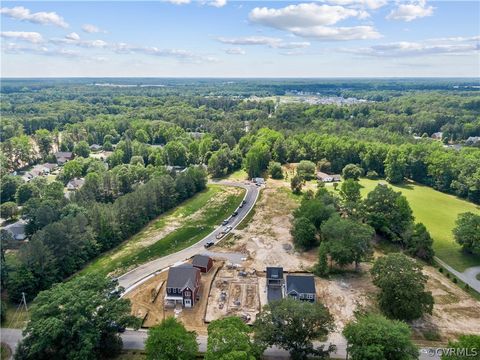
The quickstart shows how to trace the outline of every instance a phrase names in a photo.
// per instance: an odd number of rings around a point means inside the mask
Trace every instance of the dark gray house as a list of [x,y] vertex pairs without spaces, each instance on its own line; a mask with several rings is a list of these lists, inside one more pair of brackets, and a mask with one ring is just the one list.
[[283,298],[283,287],[284,283],[283,272],[283,267],[266,267],[267,296],[268,302],[279,300]]
[[286,278],[286,295],[295,299],[312,302],[316,302],[316,294],[315,281],[313,276],[287,275]]
[[184,307],[189,308],[194,306],[199,297],[200,279],[201,277],[199,269],[194,267],[190,264],[184,264],[169,269],[168,277],[166,286],[165,305],[168,306],[174,306],[179,303]]
[[198,268],[202,273],[206,273],[211,269],[213,265],[213,261],[209,256],[203,255],[195,255],[193,258],[192,263],[193,267]]

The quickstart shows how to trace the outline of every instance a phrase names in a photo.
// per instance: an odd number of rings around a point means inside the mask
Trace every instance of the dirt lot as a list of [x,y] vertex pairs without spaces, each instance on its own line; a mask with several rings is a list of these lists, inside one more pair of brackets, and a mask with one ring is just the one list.
[[226,266],[219,270],[213,282],[208,301],[206,320],[208,322],[227,316],[232,315],[243,317],[251,323],[255,320],[256,315],[260,309],[259,286],[259,279],[254,271],[249,269],[228,267]]
[[299,254],[294,250],[290,230],[293,217],[292,212],[298,205],[299,199],[294,198],[287,186],[285,181],[269,179],[266,188],[262,192],[255,208],[255,213],[246,228],[242,230],[235,230],[234,235],[235,242],[228,250],[239,252],[246,252],[249,256],[245,266],[260,271],[264,271],[266,266],[283,266],[286,271],[305,271],[315,264],[317,255],[315,250],[310,252]]
[[164,309],[165,286],[168,275],[168,271],[164,271],[144,283],[125,296],[132,301],[132,314],[144,319],[142,326],[147,328],[155,325],[159,323],[166,317],[173,316],[177,318],[190,330],[194,330],[200,333],[206,333],[206,326],[204,321],[206,310],[209,289],[216,272],[223,264],[223,262],[215,262],[211,270],[206,274],[202,274],[200,290],[200,299],[193,308],[187,309]]
[[423,319],[415,321],[413,325],[414,330],[417,337],[421,338],[423,333],[427,331],[437,331],[441,336],[443,340],[454,338],[461,334],[480,334],[480,302],[473,298],[433,267],[425,267],[424,271],[429,277],[427,285],[428,290],[432,292],[435,302],[432,316],[427,316]]

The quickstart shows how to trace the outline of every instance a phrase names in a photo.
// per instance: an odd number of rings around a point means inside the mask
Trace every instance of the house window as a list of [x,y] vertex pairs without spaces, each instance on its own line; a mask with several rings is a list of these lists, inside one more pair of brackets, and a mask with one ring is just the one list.
[[175,289],[174,287],[172,292],[175,294],[176,294],[177,290],[176,292],[176,287]]
[[312,294],[307,294],[307,299],[312,300],[314,299],[314,295]]
[[188,291],[188,290],[184,292],[185,297],[191,297],[191,291]]

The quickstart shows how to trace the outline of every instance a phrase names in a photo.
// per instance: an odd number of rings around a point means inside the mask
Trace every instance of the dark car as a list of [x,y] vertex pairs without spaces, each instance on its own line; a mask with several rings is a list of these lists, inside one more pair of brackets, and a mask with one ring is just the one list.
[[204,246],[206,248],[208,248],[214,245],[214,242],[212,241],[207,242]]
[[238,211],[234,211],[232,214],[232,216],[237,216],[238,215]]
[[226,219],[222,222],[222,226],[223,224],[224,226],[228,224],[230,222],[228,221],[230,220]]

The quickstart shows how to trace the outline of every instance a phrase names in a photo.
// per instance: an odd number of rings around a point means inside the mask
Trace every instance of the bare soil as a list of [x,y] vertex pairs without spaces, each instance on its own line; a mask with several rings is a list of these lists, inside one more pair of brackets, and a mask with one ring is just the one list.
[[290,189],[286,188],[285,181],[269,179],[267,186],[263,189],[260,197],[255,207],[255,213],[247,227],[242,230],[235,230],[235,243],[230,249],[237,252],[244,252],[248,254],[248,261],[244,264],[249,268],[264,271],[266,266],[282,266],[287,271],[306,271],[314,265],[317,255],[315,250],[299,254],[294,248],[292,238],[290,233],[293,210],[298,206],[298,200],[291,195]]

